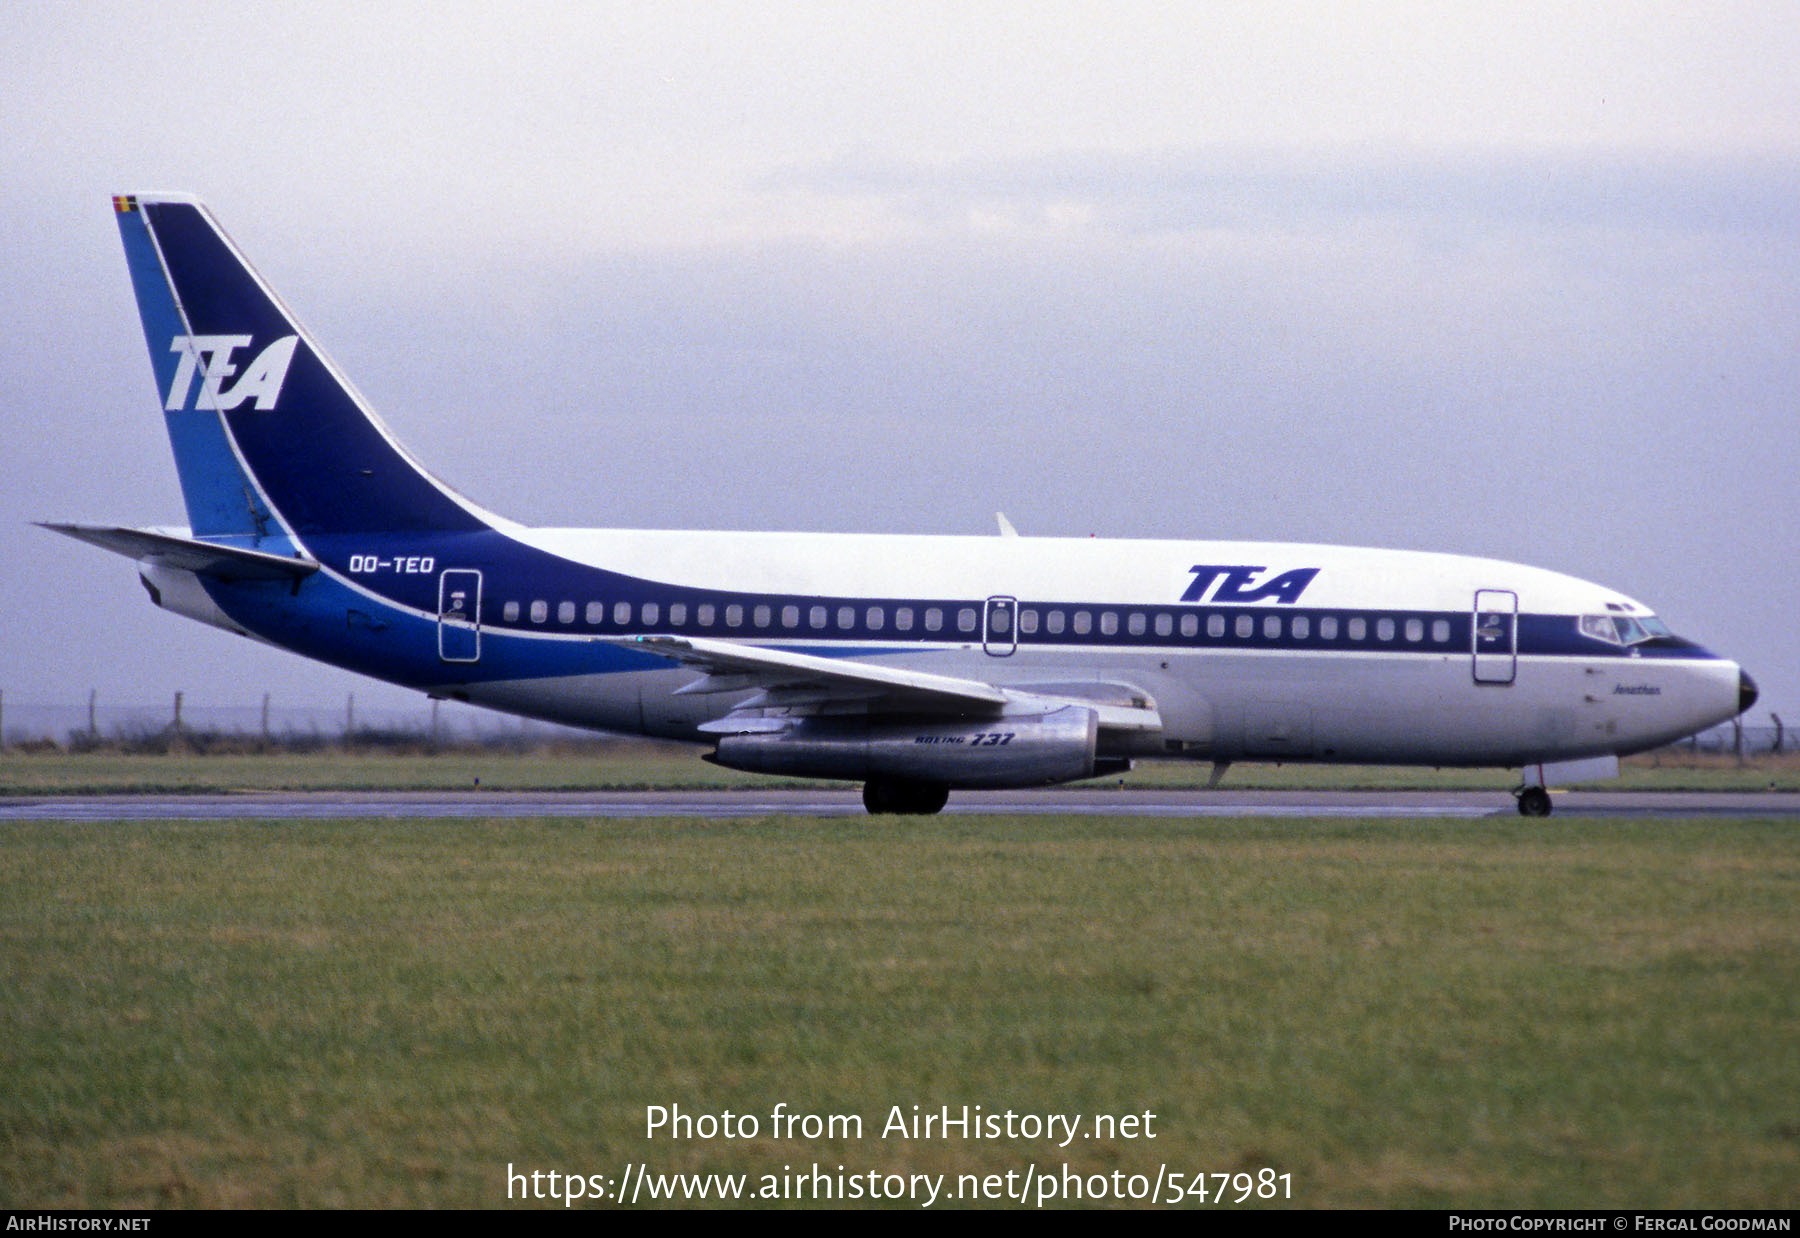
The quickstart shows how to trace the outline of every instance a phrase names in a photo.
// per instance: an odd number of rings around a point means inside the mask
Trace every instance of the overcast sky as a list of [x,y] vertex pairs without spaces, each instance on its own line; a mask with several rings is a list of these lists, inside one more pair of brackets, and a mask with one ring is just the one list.
[[0,687],[7,703],[188,699],[218,705],[409,699],[154,610],[126,561],[28,527],[33,518],[176,524],[184,518],[107,195],[154,188],[198,192],[405,443],[477,502],[534,524],[990,533],[1000,509],[1026,534],[1286,539],[1433,549],[1521,560],[1604,582],[1654,606],[1682,632],[1745,663],[1773,708],[1800,723],[1796,530],[1800,528],[1800,9],[1784,4],[780,4],[385,5],[28,3],[9,6],[0,92],[0,388],[8,429],[0,504]]

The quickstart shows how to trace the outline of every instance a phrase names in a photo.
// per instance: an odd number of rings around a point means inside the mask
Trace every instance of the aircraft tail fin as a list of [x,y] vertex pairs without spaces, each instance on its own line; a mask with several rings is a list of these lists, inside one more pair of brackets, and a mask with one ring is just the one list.
[[201,202],[185,195],[140,194],[113,199],[193,533],[198,536],[289,534],[293,536],[380,531],[475,531],[496,520],[429,474],[392,436],[245,259]]

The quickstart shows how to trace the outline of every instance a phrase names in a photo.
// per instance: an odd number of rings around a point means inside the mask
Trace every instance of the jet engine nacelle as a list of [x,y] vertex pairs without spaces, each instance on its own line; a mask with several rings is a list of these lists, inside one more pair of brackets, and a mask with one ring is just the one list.
[[855,717],[798,718],[784,728],[725,735],[708,759],[727,768],[770,774],[851,780],[886,779],[938,784],[954,788],[1015,788],[1061,783],[1111,771],[1118,763],[1096,760],[1097,722],[1093,709],[1071,705],[1048,713],[973,721],[962,719],[871,720]]

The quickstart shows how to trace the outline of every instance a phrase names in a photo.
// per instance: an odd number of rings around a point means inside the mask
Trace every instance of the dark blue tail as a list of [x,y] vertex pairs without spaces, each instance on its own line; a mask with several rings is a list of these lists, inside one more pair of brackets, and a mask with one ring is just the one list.
[[113,199],[193,532],[198,536],[290,534],[298,538],[336,533],[473,531],[489,527],[492,518],[428,474],[391,436],[196,199],[176,195],[133,195]]

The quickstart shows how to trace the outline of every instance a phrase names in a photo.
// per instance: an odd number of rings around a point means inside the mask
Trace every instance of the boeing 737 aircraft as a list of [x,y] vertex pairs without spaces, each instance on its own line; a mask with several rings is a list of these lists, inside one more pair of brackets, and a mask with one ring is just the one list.
[[1210,761],[1217,776],[1239,759],[1520,768],[1519,810],[1545,815],[1558,765],[1659,747],[1748,709],[1757,691],[1740,666],[1672,633],[1648,608],[1610,588],[1544,570],[1476,557],[1293,544],[1033,538],[902,536],[526,528],[485,511],[432,476],[396,441],[196,199],[159,193],[113,200],[187,509],[187,527],[45,526],[133,559],[154,603],[200,621],[427,694],[570,725],[709,743],[707,759],[738,770],[861,781],[870,812],[935,813],[952,789],[1042,786],[1118,772],[1145,756]]

